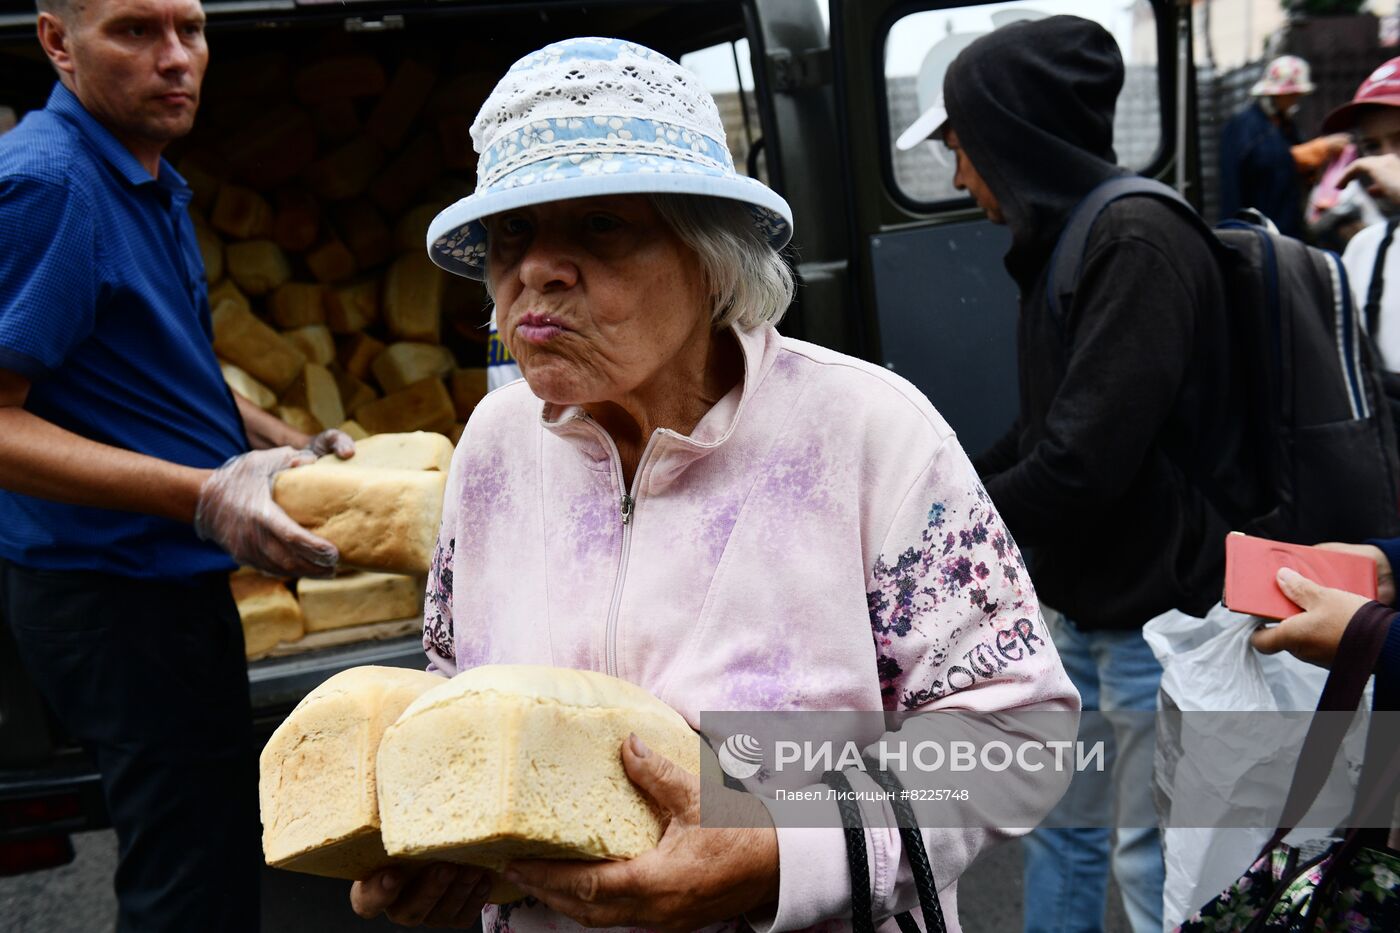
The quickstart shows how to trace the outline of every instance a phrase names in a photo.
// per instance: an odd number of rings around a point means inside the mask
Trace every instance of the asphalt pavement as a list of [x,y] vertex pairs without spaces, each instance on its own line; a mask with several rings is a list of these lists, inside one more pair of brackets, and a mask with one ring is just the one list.
[[[76,858],[70,865],[49,871],[0,880],[0,928],[7,933],[115,933],[115,899],[110,886],[116,859],[116,842],[113,832],[84,833],[74,838]],[[357,919],[349,910],[345,883],[267,869],[264,874],[263,897],[264,933],[377,933],[402,929],[386,922],[370,923]],[[998,846],[979,859],[960,881],[960,919],[964,933],[1003,933],[1020,930],[1023,899],[1020,846],[1014,842]],[[1115,890],[1110,890],[1110,909],[1105,933],[1128,933]]]

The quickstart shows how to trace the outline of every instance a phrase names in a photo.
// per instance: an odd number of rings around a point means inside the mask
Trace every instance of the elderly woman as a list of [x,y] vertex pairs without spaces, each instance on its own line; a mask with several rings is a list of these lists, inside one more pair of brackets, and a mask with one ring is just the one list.
[[[424,643],[433,669],[449,676],[479,664],[534,663],[602,671],[641,684],[696,724],[701,710],[1078,710],[1078,700],[1044,631],[1022,559],[949,427],[917,389],[882,368],[780,335],[774,326],[792,298],[792,276],[778,252],[790,236],[790,211],[781,196],[734,171],[716,106],[694,76],[652,50],[614,39],[576,39],[548,46],[513,65],[486,102],[472,130],[480,156],[477,192],[441,213],[427,233],[432,259],[451,272],[487,281],[501,335],[526,378],[492,393],[474,412],[454,457],[427,603]],[[694,929],[743,920],[760,931],[798,929],[850,917],[852,893],[844,835],[833,817],[832,829],[718,829],[699,826],[699,780],[631,740],[620,750],[626,772],[672,818],[658,849],[625,863],[518,862],[505,875],[531,898],[485,912],[486,930],[566,929],[573,925]],[[391,870],[356,883],[351,900],[359,914],[428,925],[470,925],[482,908],[487,882],[476,869],[443,866],[410,880]],[[878,917],[910,906],[915,895],[898,832],[868,832],[871,892]],[[993,834],[985,829],[923,830],[949,927],[956,929],[955,880]]]

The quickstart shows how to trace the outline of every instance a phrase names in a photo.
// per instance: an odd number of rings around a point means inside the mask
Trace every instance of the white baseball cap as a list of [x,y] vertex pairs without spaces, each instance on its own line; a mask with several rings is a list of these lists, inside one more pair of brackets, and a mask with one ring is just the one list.
[[[927,104],[921,115],[900,134],[895,143],[897,150],[906,151],[929,139],[940,140],[945,130],[948,116],[942,91],[945,75],[952,63],[964,49],[987,33],[982,30],[965,32],[948,32],[927,50],[916,78],[917,98],[920,104]],[[991,17],[994,29],[1019,22],[1043,19],[1050,14],[1038,11],[1014,9],[997,11]]]
[[931,138],[939,138],[944,131],[948,117],[947,111],[941,96],[936,102],[922,113],[897,139],[895,144],[897,149],[904,151],[912,149],[920,143]]

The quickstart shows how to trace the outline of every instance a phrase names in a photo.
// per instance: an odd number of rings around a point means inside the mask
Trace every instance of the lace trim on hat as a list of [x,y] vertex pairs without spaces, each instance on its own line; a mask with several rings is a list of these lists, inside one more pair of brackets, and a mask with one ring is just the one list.
[[519,60],[498,83],[474,121],[471,134],[479,152],[493,145],[500,134],[510,131],[515,124],[556,116],[590,116],[599,112],[664,121],[723,138],[723,125],[715,102],[693,74],[661,54],[634,43],[604,38],[577,38],[549,45]]

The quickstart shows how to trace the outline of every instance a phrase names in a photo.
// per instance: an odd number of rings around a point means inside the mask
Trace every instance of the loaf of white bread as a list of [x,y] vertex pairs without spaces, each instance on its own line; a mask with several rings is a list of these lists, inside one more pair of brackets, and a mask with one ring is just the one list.
[[637,685],[596,672],[528,665],[489,665],[471,669],[419,696],[386,732],[380,748],[378,771],[381,830],[386,851],[395,856],[444,860],[497,869],[517,858],[630,859],[655,847],[665,829],[665,817],[627,777],[621,759],[621,745],[633,731],[652,749],[694,774],[699,772],[699,740],[679,713]]
[[417,576],[426,576],[435,547],[452,450],[451,442],[441,435],[418,432],[406,435],[380,435],[358,442],[355,456],[343,461],[331,454],[309,466],[284,471],[276,477],[273,498],[296,523],[336,544],[344,567]]
[[417,670],[369,666],[344,671],[331,677],[305,697],[274,733],[261,753],[259,790],[265,860],[271,866],[342,879],[360,879],[398,860],[388,856],[380,840],[375,761],[384,731],[417,696],[445,682],[441,677]]
[[238,610],[244,634],[246,655],[250,658],[262,656],[282,642],[295,641],[304,636],[304,620],[300,605],[283,581],[262,574],[246,567],[230,575],[230,589]]
[[[308,696],[278,729],[262,753],[260,788],[266,860],[277,867],[342,878],[360,878],[393,861],[441,860],[498,869],[517,858],[628,859],[656,847],[667,819],[629,780],[621,763],[621,746],[630,732],[692,773],[699,772],[699,741],[680,714],[639,686],[599,673],[541,666],[496,665],[471,669],[450,680],[388,668],[359,668],[336,675]],[[495,904],[517,899],[520,893],[498,879],[489,897]]]
[[297,596],[302,612],[306,633],[325,631],[353,626],[422,616],[424,599],[424,578],[405,575],[355,572],[328,579],[301,578],[297,584]]
[[332,454],[321,457],[317,464],[355,468],[435,470],[445,474],[449,469],[454,450],[451,441],[443,435],[431,432],[418,431],[405,433],[377,434],[357,442],[355,456],[344,460]]

